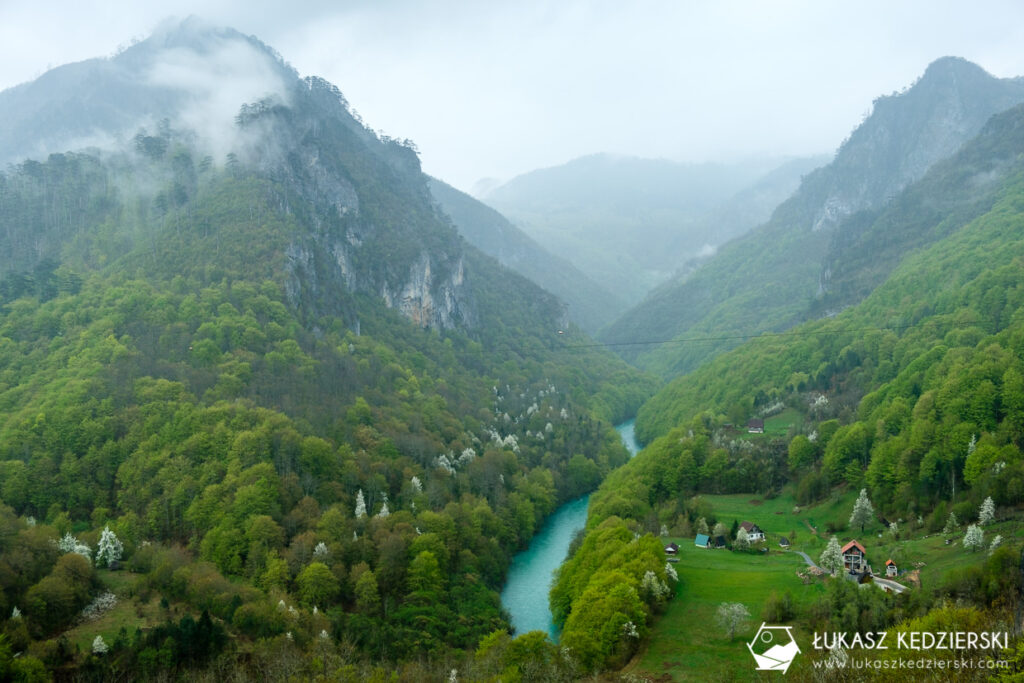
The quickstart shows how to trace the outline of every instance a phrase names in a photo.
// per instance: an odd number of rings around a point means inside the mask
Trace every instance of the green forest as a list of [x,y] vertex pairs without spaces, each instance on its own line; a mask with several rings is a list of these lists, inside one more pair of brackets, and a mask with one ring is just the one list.
[[[74,153],[23,164],[0,176],[0,233],[8,247],[0,293],[0,613],[7,615],[0,638],[0,667],[30,681],[57,670],[100,680],[130,672],[213,675],[227,654],[254,675],[311,676],[322,666],[357,681],[407,666],[406,678],[452,666],[511,671],[546,657],[552,677],[566,667],[548,642],[512,637],[497,596],[510,560],[557,505],[590,491],[628,456],[610,422],[630,416],[653,388],[652,382],[587,341],[574,327],[561,328],[554,298],[461,243],[453,229],[416,202],[417,190],[402,189],[443,252],[464,252],[476,324],[461,330],[417,326],[369,294],[344,290],[289,267],[296,243],[309,242],[316,216],[300,198],[301,183],[252,171],[235,158],[213,163],[168,128],[152,137],[140,131],[134,152],[106,158]],[[372,208],[381,190],[366,181],[360,187],[361,219],[382,228],[409,220],[394,206]],[[397,256],[375,263],[371,247],[360,266],[395,278]],[[120,546],[116,559],[98,556],[110,531]],[[396,173],[374,174],[404,187],[402,167]]]
[[[1024,259],[1024,175],[1017,172],[1002,180],[978,215],[906,257],[864,301],[835,316],[758,337],[668,384],[638,412],[637,435],[648,446],[628,465],[611,473],[591,499],[587,534],[552,590],[552,604],[565,621],[564,643],[592,630],[578,625],[593,603],[582,596],[628,565],[599,539],[620,528],[624,539],[658,533],[689,538],[722,522],[730,539],[735,539],[737,519],[715,511],[716,494],[745,493],[770,500],[780,496],[798,507],[823,504],[845,491],[868,490],[878,518],[868,518],[874,529],[899,521],[890,539],[914,540],[942,533],[959,545],[964,526],[989,523],[978,513],[987,498],[1015,530],[1024,490]],[[877,590],[859,593],[862,605],[847,615],[848,587],[833,581],[819,598],[797,609],[780,595],[763,613],[807,629],[862,632],[892,629],[914,617],[947,626],[963,616],[944,611],[951,604],[972,608],[983,623],[1006,624],[1023,588],[1017,566],[1021,539],[1016,531],[1012,538],[999,537],[988,556],[969,554],[927,588],[896,597]],[[614,646],[595,651],[599,666],[621,666],[625,660],[618,649],[627,638],[619,638]],[[810,530],[850,538],[860,533],[839,515],[828,518],[828,528]],[[766,434],[747,434],[748,418],[765,418]],[[1003,118],[1019,123],[1020,109]],[[808,548],[822,549],[812,535]],[[646,627],[657,623],[655,608]],[[621,616],[635,614],[619,606]]]

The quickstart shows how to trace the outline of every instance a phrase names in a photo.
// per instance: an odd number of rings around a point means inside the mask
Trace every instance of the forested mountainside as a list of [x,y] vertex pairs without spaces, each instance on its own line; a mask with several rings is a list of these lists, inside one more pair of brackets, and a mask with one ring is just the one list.
[[553,293],[568,306],[568,318],[592,335],[627,309],[624,301],[591,279],[566,260],[547,251],[498,212],[464,193],[436,179],[430,179],[431,193],[465,239],[479,249],[504,265]]
[[169,53],[176,59],[238,51],[272,65],[285,87],[232,113],[223,155],[172,105],[145,111],[157,123],[133,130],[126,145],[19,162],[0,176],[0,613],[3,617],[0,664],[28,673],[109,677],[214,676],[221,665],[264,680],[311,676],[325,667],[356,680],[390,673],[421,680],[452,668],[513,671],[523,663],[515,648],[530,648],[530,661],[553,677],[572,667],[543,642],[509,639],[497,592],[510,559],[557,504],[591,490],[628,456],[609,422],[629,416],[651,391],[651,381],[592,344],[567,320],[562,302],[464,242],[434,205],[413,146],[378,136],[355,119],[336,87],[316,78],[300,79],[259,41],[189,20],[94,67],[131,83]]
[[[941,531],[949,538],[962,523],[986,523],[977,513],[986,499],[1010,516],[1024,498],[1024,183],[1018,158],[1024,106],[997,116],[978,140],[893,201],[886,225],[892,230],[919,230],[917,206],[944,210],[948,217],[936,239],[904,258],[862,302],[831,318],[805,323],[785,333],[758,337],[674,381],[641,409],[636,431],[649,445],[625,466],[610,475],[591,499],[587,533],[574,557],[563,566],[551,594],[554,612],[564,620],[563,642],[579,642],[597,665],[621,665],[636,646],[619,632],[589,638],[593,623],[634,620],[644,615],[625,603],[593,602],[594,591],[622,573],[635,576],[620,549],[666,529],[685,536],[702,521],[715,522],[714,510],[699,494],[746,493],[771,499],[785,487],[798,506],[812,505],[839,491],[865,489],[881,518],[890,538]],[[951,573],[905,600],[887,599],[881,591],[868,591],[858,619],[850,619],[842,609],[850,600],[840,581],[829,583],[826,602],[799,614],[790,607],[781,619],[814,625],[816,629],[882,630],[917,616],[941,623],[947,600],[979,610],[981,623],[1002,623],[1019,589],[1019,538],[999,538],[979,567]],[[776,435],[746,435],[747,419],[784,414],[789,427]],[[992,182],[981,205],[971,193],[928,196],[922,188],[975,187],[982,178]],[[844,518],[828,530],[830,534],[846,529]],[[995,552],[1001,540],[1015,546]],[[644,634],[650,621],[636,626]]]
[[[927,234],[895,244],[888,238],[877,240],[862,239],[866,229],[907,184],[922,177],[934,163],[953,154],[963,143],[977,135],[990,117],[1024,100],[1024,80],[994,78],[975,65],[958,58],[943,58],[933,63],[918,82],[904,92],[876,99],[872,113],[843,144],[830,165],[810,173],[793,196],[780,205],[767,223],[722,247],[715,256],[694,272],[684,273],[678,281],[664,285],[600,334],[603,342],[620,345],[620,355],[649,370],[668,377],[684,373],[752,335],[787,329],[797,322],[833,312],[862,298],[905,249],[928,241]],[[640,342],[710,338],[703,343],[634,344]],[[983,191],[987,179],[978,177],[979,192]],[[851,252],[849,245],[855,242],[861,246]]]
[[[488,191],[480,200],[496,208],[548,250],[564,258],[633,305],[686,262],[701,255],[737,233],[722,236],[721,232],[748,230],[767,218],[774,207],[789,195],[793,188],[763,182],[765,174],[778,171],[779,160],[726,163],[685,164],[663,160],[596,154],[576,159],[559,166],[528,172]],[[753,196],[741,194],[759,183],[763,191],[783,190],[760,214],[757,201],[745,204]],[[756,212],[754,222],[745,223],[737,213],[726,213],[723,224],[707,220],[730,205]],[[786,166],[798,179],[800,170]]]

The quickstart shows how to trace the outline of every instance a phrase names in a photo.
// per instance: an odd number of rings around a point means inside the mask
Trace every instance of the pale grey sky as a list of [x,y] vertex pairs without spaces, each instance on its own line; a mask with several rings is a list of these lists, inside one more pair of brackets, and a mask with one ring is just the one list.
[[507,178],[535,168],[554,165],[587,153],[607,152],[690,161],[833,151],[869,110],[872,99],[911,84],[932,60],[945,55],[964,56],[1000,77],[1024,75],[1024,3],[1008,0],[987,2],[909,1],[824,2],[820,0],[756,2],[489,1],[331,0],[171,0],[149,3],[126,0],[0,0],[0,90],[34,78],[53,65],[111,54],[132,39],[145,37],[164,17],[193,15],[255,35],[279,51],[302,75],[319,75],[335,83],[372,128],[417,142],[426,171],[467,190],[481,177]]

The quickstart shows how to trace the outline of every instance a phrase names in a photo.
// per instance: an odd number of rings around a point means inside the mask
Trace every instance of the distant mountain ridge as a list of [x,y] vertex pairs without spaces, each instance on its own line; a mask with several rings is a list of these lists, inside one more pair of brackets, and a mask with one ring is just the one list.
[[[792,187],[769,183],[760,189],[773,195],[767,202],[742,193],[761,182],[766,174],[777,172],[781,160],[766,159],[732,163],[688,163],[595,153],[558,166],[530,171],[488,191],[480,199],[500,211],[545,248],[572,263],[590,277],[635,304],[652,288],[673,274],[685,262],[706,253],[733,236],[751,228],[769,216],[772,208],[794,190],[802,173],[810,169],[787,165]],[[729,204],[739,207],[740,211],[722,211]],[[716,214],[726,220],[715,222]]]
[[[828,294],[833,272],[842,269],[835,254],[849,225],[863,219],[857,212],[877,210],[938,161],[953,154],[962,144],[979,133],[989,117],[1024,100],[1024,80],[995,78],[961,58],[944,58],[933,63],[915,84],[902,93],[876,99],[874,111],[839,149],[832,163],[807,175],[794,195],[779,206],[766,224],[729,243],[701,267],[660,288],[600,334],[603,342],[619,345],[621,356],[666,377],[685,373],[750,335],[781,330],[809,317],[826,313],[821,302]],[[677,338],[708,338],[713,341],[644,346],[630,344]]]
[[568,305],[568,318],[592,335],[627,309],[622,299],[592,280],[566,260],[547,251],[497,211],[437,179],[431,179],[429,185],[434,198],[468,242],[509,268],[521,274],[557,296]]

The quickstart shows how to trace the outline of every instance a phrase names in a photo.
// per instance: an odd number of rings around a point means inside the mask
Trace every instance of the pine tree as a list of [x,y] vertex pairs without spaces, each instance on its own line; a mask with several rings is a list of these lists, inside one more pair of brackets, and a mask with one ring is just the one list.
[[863,534],[865,525],[872,520],[874,513],[873,506],[868,498],[866,489],[862,489],[853,509],[849,522],[850,526],[860,526]]
[[983,532],[979,526],[974,524],[970,524],[966,532],[963,541],[963,546],[973,552],[984,546],[984,541]]
[[834,535],[829,540],[828,545],[821,555],[819,559],[820,566],[836,575],[843,569],[843,556],[838,541]]
[[97,566],[110,566],[114,563],[120,561],[123,553],[123,544],[109,528],[108,524],[101,533],[96,556],[96,562]]
[[993,499],[989,495],[983,502],[979,511],[979,525],[986,525],[990,523],[994,520],[995,512],[995,507]]

